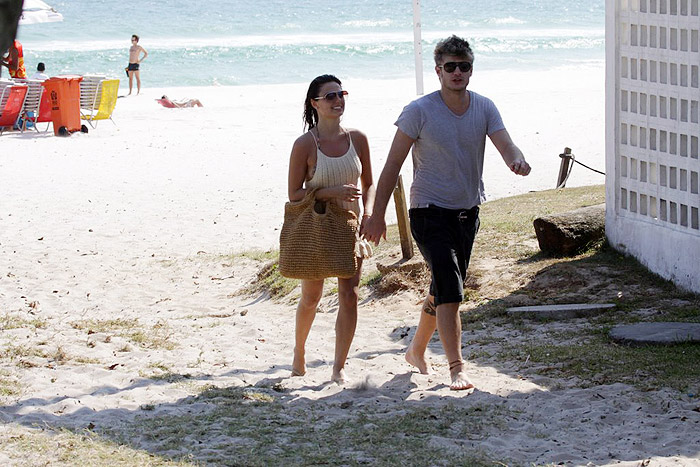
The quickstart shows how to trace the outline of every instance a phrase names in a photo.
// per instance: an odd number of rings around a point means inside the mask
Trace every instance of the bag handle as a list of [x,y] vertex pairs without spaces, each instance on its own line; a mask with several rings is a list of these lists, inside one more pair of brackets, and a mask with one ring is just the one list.
[[307,189],[305,196],[301,200],[295,201],[287,201],[287,204],[294,207],[303,206],[311,204],[315,202],[315,194],[318,189],[316,187],[311,189]]

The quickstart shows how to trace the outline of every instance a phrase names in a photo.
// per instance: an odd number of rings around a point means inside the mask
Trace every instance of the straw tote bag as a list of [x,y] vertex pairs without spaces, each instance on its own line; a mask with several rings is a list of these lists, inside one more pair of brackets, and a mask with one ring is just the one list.
[[355,247],[358,225],[357,217],[354,212],[346,210],[332,202],[316,200],[315,190],[308,190],[304,198],[300,201],[285,203],[284,221],[280,236],[279,272],[282,276],[297,279],[316,280],[332,277],[348,278],[356,275],[358,263],[355,253]]

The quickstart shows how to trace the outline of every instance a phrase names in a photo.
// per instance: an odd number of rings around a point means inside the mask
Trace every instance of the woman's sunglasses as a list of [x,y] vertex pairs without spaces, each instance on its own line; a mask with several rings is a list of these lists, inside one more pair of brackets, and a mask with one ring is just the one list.
[[313,98],[312,99],[317,101],[323,99],[324,99],[331,102],[337,97],[339,99],[343,100],[345,96],[349,95],[348,94],[348,91],[342,90],[340,91],[334,92],[330,92],[324,95],[324,96]]
[[449,73],[453,73],[459,66],[460,71],[465,73],[470,71],[472,68],[472,63],[467,61],[460,62],[446,62],[440,67],[443,68],[445,72]]

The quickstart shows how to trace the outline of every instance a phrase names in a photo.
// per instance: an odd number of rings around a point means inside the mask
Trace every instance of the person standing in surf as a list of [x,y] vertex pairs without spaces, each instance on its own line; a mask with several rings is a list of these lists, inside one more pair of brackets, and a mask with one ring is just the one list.
[[126,70],[129,78],[129,95],[131,95],[133,86],[133,79],[136,78],[137,88],[137,94],[140,94],[141,85],[140,74],[140,63],[149,55],[143,47],[138,44],[139,40],[139,36],[134,34],[131,38],[131,45],[129,51],[129,63]]

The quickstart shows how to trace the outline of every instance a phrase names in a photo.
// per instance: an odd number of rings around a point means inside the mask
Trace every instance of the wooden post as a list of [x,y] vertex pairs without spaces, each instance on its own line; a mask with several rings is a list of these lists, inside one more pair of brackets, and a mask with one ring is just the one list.
[[570,167],[572,157],[570,148],[566,147],[563,153],[558,156],[561,158],[560,168],[556,188],[564,188],[570,171],[569,165]]
[[406,200],[401,174],[399,176],[398,181],[394,191],[394,198],[396,213],[403,259],[408,260],[414,256],[413,246]]

